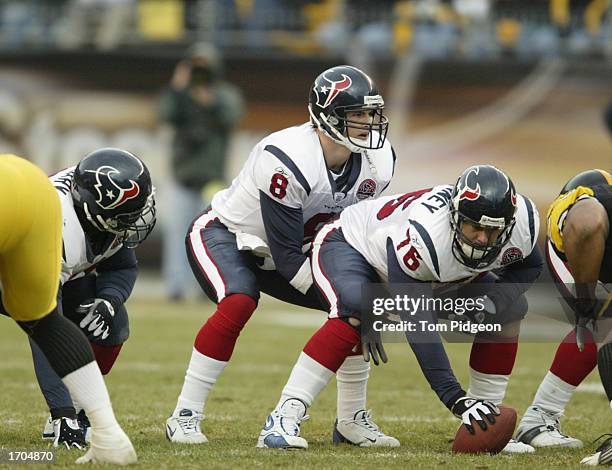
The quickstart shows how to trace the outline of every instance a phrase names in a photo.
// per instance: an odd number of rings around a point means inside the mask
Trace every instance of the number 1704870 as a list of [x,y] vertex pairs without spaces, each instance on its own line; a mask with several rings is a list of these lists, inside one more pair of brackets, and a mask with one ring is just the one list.
[[0,449],[0,464],[23,463],[53,463],[55,459],[54,451],[44,450],[33,450],[25,449],[27,450],[11,449]]

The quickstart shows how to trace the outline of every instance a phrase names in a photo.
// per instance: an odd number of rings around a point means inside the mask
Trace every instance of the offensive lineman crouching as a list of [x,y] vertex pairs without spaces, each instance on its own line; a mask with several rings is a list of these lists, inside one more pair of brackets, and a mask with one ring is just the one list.
[[[294,367],[277,405],[259,436],[258,446],[273,447],[281,440],[289,444],[282,447],[307,448],[307,441],[300,436],[300,424],[305,418],[306,410],[331,379],[348,354],[361,344],[365,360],[387,361],[378,333],[371,328],[357,328],[372,321],[371,307],[362,302],[362,288],[373,283],[402,284],[418,290],[427,290],[432,286],[462,281],[462,297],[479,297],[486,309],[470,317],[471,321],[502,324],[502,331],[496,334],[478,333],[474,339],[470,359],[470,387],[465,393],[454,375],[437,331],[418,331],[418,321],[424,321],[431,326],[436,322],[425,309],[413,313],[412,320],[417,322],[417,331],[406,335],[426,378],[442,402],[472,431],[474,419],[481,428],[486,429],[486,420],[492,423],[499,412],[496,405],[502,402],[516,355],[520,321],[528,311],[524,292],[540,274],[543,262],[536,246],[539,221],[536,208],[528,198],[515,193],[514,185],[504,173],[494,167],[482,165],[466,169],[454,187],[449,185],[360,203],[343,211],[339,219],[324,226],[319,232],[313,244],[313,279],[330,306],[328,321],[311,337]],[[511,441],[505,450],[513,452],[532,452],[532,447]]]

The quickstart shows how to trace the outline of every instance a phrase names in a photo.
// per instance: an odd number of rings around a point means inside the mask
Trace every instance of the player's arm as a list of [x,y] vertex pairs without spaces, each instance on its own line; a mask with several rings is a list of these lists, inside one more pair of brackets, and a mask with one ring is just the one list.
[[[500,414],[498,408],[493,404],[487,401],[474,399],[468,396],[457,380],[454,374],[440,337],[437,331],[431,331],[422,327],[423,323],[434,324],[436,320],[431,312],[420,310],[410,316],[410,320],[416,327],[415,331],[406,333],[406,337],[426,379],[438,397],[444,404],[456,417],[460,418],[470,433],[474,433],[473,420],[477,423],[482,430],[488,429],[485,419],[491,424],[495,423],[495,416]],[[387,244],[388,274],[390,283],[402,283],[407,290],[412,286],[416,287],[415,292],[423,292],[422,287],[426,282],[415,279],[406,272],[398,257],[395,244],[388,237]]]
[[259,150],[258,164],[254,173],[255,182],[259,191],[262,217],[270,251],[278,272],[303,294],[312,286],[312,278],[309,259],[302,252],[302,248],[304,236],[304,223],[302,210],[311,190],[309,183],[300,169],[283,150],[276,146],[270,144]]
[[537,245],[537,239],[539,228],[539,218],[537,208],[533,202],[525,196],[519,195],[519,207],[517,217],[517,225],[514,229],[518,239],[528,247],[520,247],[528,255],[520,260],[507,265],[497,271],[498,277],[494,287],[486,295],[495,304],[485,310],[489,311],[500,312],[508,308],[523,294],[528,290],[541,274],[544,264],[541,252]]
[[260,202],[263,220],[269,246],[277,271],[299,291],[305,293],[312,284],[309,258],[302,253],[302,245],[304,237],[303,218],[302,209],[286,206],[276,201],[265,193],[260,190]]
[[98,275],[96,279],[96,291],[98,297],[108,300],[115,307],[124,303],[129,297],[135,284],[138,273],[138,264],[134,250],[122,247],[119,251],[109,258],[98,264],[96,268]]
[[[407,319],[415,325],[419,325],[418,331],[407,332],[406,336],[424,375],[431,387],[445,406],[451,409],[456,400],[466,394],[454,375],[447,355],[438,332],[422,329],[420,321],[431,323],[436,322],[430,312],[424,311],[417,311]],[[397,254],[393,241],[388,237],[387,244],[388,276],[390,284],[402,284],[404,292],[410,292],[412,286],[415,292],[422,292],[421,286],[428,283],[413,278],[403,270],[397,258]]]
[[580,315],[587,317],[592,316],[595,305],[595,288],[599,275],[605,249],[605,242],[609,234],[610,229],[607,214],[600,202],[593,198],[587,198],[576,202],[568,214],[562,232],[565,251],[576,286],[577,308]]
[[108,259],[103,261],[96,266],[98,274],[96,280],[96,297],[84,300],[77,308],[77,312],[82,315],[79,325],[86,336],[93,341],[107,339],[111,333],[115,312],[128,298],[135,283],[138,271],[136,258],[133,250],[124,247]]
[[521,295],[525,293],[538,278],[543,270],[544,262],[540,249],[536,245],[528,256],[521,261],[510,264],[498,272],[498,278],[496,281],[496,286],[487,293],[487,297],[490,298],[495,306],[495,311],[499,312],[503,311],[513,304]]

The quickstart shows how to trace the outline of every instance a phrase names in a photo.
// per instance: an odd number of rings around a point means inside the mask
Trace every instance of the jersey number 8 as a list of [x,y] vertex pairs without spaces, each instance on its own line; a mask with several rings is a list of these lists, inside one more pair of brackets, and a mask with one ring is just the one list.
[[277,172],[272,175],[271,182],[269,189],[271,195],[279,199],[283,199],[286,195],[286,190],[288,183],[287,177],[282,174]]

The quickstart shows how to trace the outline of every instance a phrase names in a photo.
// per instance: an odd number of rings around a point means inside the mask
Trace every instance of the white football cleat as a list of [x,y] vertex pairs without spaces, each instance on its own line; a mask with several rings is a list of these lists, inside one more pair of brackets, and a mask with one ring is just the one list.
[[118,426],[110,430],[101,431],[96,429],[92,429],[92,435],[90,447],[86,454],[76,460],[76,464],[93,463],[108,463],[118,465],[125,465],[132,464],[137,462],[137,455],[131,442],[123,430]]
[[299,436],[301,423],[309,418],[306,414],[306,406],[300,399],[288,399],[282,404],[280,408],[274,409],[268,417],[258,439],[257,448],[305,449],[309,447],[306,440]]
[[535,453],[535,448],[528,444],[511,439],[501,452],[514,454]]
[[167,439],[172,442],[186,444],[200,444],[209,442],[206,436],[201,432],[200,423],[204,417],[202,413],[187,409],[180,409],[177,415],[176,412],[167,419],[165,431]]
[[599,438],[606,436],[610,436],[597,448],[594,454],[584,458],[581,460],[581,464],[593,466],[602,465],[608,465],[612,464],[612,435],[608,434]]
[[344,419],[340,420],[336,419],[333,432],[332,439],[334,444],[346,443],[362,447],[399,447],[400,443],[396,438],[384,434],[372,420],[371,410],[360,410],[355,413],[354,418],[348,420]]
[[553,413],[534,406],[530,406],[522,418],[518,426],[516,434],[516,440],[535,447],[556,447],[581,448],[584,444],[578,439],[562,434],[560,430],[560,421],[561,413]]

